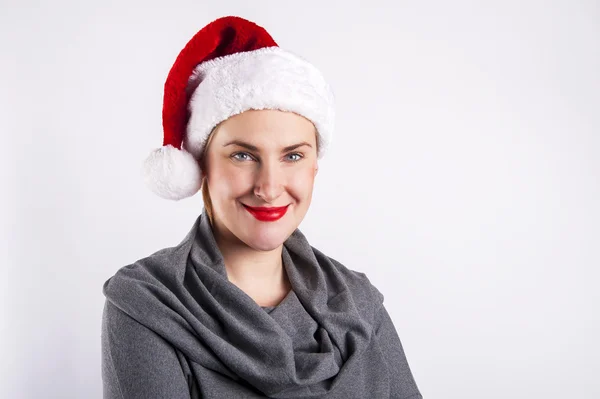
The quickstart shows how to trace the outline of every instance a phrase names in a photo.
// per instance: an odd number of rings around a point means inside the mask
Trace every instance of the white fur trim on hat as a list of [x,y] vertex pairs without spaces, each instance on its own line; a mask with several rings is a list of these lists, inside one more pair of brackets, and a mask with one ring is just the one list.
[[194,91],[189,102],[190,117],[184,139],[183,146],[197,157],[201,155],[202,147],[207,137],[216,125],[232,116],[251,109],[275,109],[294,112],[312,121],[320,137],[319,159],[320,159],[331,142],[334,128],[334,119],[333,94],[328,84],[318,69],[304,59],[278,47],[264,47],[256,50],[236,53],[216,58],[202,63],[197,66],[189,81],[190,89]]

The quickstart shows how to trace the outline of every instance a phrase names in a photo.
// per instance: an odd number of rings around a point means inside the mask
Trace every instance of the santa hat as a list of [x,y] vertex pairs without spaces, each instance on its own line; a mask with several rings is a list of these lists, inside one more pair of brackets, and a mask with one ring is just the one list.
[[241,17],[229,16],[215,20],[196,33],[179,54],[169,73],[165,83],[162,115],[164,136],[163,146],[151,152],[145,161],[143,169],[145,182],[154,193],[166,199],[177,200],[192,196],[200,189],[203,177],[199,162],[208,136],[216,125],[232,116],[251,109],[275,109],[294,112],[313,122],[318,133],[319,147],[318,159],[322,157],[331,141],[334,125],[333,93],[319,70],[302,58],[280,48],[265,29]]

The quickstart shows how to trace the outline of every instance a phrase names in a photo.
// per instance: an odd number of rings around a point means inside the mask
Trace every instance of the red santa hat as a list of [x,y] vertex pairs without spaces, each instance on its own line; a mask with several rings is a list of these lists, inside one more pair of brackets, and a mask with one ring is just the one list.
[[145,161],[143,169],[145,182],[154,193],[165,199],[178,200],[194,195],[201,187],[203,177],[199,161],[208,137],[214,127],[230,117],[251,109],[275,109],[294,112],[313,122],[318,133],[319,147],[318,159],[322,157],[331,142],[334,125],[333,93],[319,70],[302,58],[280,48],[265,29],[241,17],[229,16],[215,20],[196,33],[179,54],[169,73],[165,83],[162,115],[164,136],[163,146],[151,152]]

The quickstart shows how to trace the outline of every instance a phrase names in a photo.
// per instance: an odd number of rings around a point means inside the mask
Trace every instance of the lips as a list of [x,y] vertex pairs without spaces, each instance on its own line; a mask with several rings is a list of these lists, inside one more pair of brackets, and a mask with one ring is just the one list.
[[257,219],[263,221],[275,221],[281,218],[286,212],[289,205],[282,207],[251,207],[243,204],[246,210],[250,213]]

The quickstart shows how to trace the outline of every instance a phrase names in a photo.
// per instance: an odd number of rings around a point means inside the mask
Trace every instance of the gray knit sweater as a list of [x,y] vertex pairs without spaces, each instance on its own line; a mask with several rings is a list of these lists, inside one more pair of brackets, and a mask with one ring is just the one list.
[[282,258],[292,289],[282,302],[273,307],[261,307],[244,292],[228,280],[223,260],[204,209],[183,241],[177,246],[163,249],[120,269],[104,283],[102,291],[106,298],[102,319],[102,378],[105,399],[202,398],[422,398],[411,372],[397,333],[383,302],[383,296],[364,274],[350,269],[311,246],[298,228],[284,243]]

